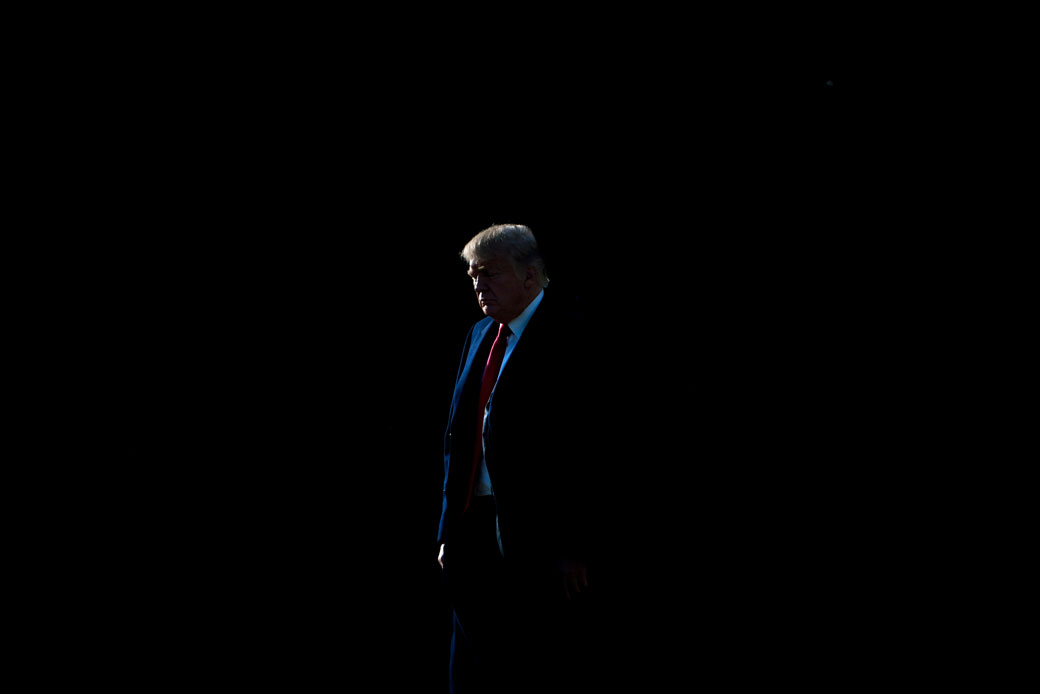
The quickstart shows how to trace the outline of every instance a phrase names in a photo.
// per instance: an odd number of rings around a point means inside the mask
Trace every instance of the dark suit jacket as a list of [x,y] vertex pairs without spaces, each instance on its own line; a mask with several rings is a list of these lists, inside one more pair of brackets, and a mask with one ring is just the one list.
[[[597,395],[590,386],[591,356],[583,350],[581,321],[575,310],[547,291],[501,373],[492,398],[486,436],[486,462],[496,498],[503,549],[507,558],[542,562],[564,557],[583,558],[588,551],[592,524],[589,464],[597,455],[591,443],[600,432],[591,432]],[[497,323],[488,317],[473,325],[465,342],[456,381],[444,443],[444,494],[438,541],[450,545],[452,530],[460,520],[480,417],[477,411],[477,398],[483,369],[496,333]]]

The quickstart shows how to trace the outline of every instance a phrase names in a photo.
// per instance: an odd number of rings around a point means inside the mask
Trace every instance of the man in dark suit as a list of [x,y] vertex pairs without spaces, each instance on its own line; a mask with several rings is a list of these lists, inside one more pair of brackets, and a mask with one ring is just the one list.
[[472,327],[463,348],[444,443],[445,469],[442,511],[438,535],[439,558],[454,619],[451,662],[451,692],[495,692],[536,686],[542,692],[565,682],[583,648],[574,629],[588,586],[591,514],[585,465],[593,456],[583,445],[592,396],[585,373],[588,362],[579,322],[564,301],[549,292],[544,260],[531,229],[517,225],[497,225],[480,232],[462,250],[484,318]]

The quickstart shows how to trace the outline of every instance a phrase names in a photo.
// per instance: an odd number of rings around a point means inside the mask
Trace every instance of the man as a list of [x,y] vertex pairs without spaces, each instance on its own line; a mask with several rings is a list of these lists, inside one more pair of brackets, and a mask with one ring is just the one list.
[[544,260],[531,229],[517,225],[495,225],[474,236],[462,252],[484,318],[472,326],[463,348],[444,442],[445,470],[442,511],[438,535],[439,557],[454,617],[451,669],[451,692],[497,692],[534,686],[543,692],[566,679],[566,667],[583,651],[572,630],[576,606],[587,600],[589,539],[588,474],[581,467],[594,456],[583,447],[592,397],[585,375],[590,347],[575,318],[549,290]]

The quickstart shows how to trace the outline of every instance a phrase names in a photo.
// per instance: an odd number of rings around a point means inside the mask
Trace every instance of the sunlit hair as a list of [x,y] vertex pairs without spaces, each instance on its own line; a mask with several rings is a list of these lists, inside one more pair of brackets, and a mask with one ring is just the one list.
[[473,265],[497,256],[504,256],[510,260],[517,275],[521,277],[528,266],[534,266],[540,284],[543,288],[549,285],[549,279],[546,273],[545,263],[534,235],[530,228],[523,225],[507,224],[496,224],[482,231],[470,240],[462,250],[461,256],[468,264]]

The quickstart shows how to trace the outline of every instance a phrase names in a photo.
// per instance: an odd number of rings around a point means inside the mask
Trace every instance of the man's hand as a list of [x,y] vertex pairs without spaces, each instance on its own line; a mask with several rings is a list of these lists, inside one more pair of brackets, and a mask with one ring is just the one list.
[[558,566],[562,579],[565,598],[570,601],[588,587],[587,574],[587,563],[583,560],[564,559],[559,561]]
[[441,543],[437,561],[443,571],[444,565],[445,545]]

